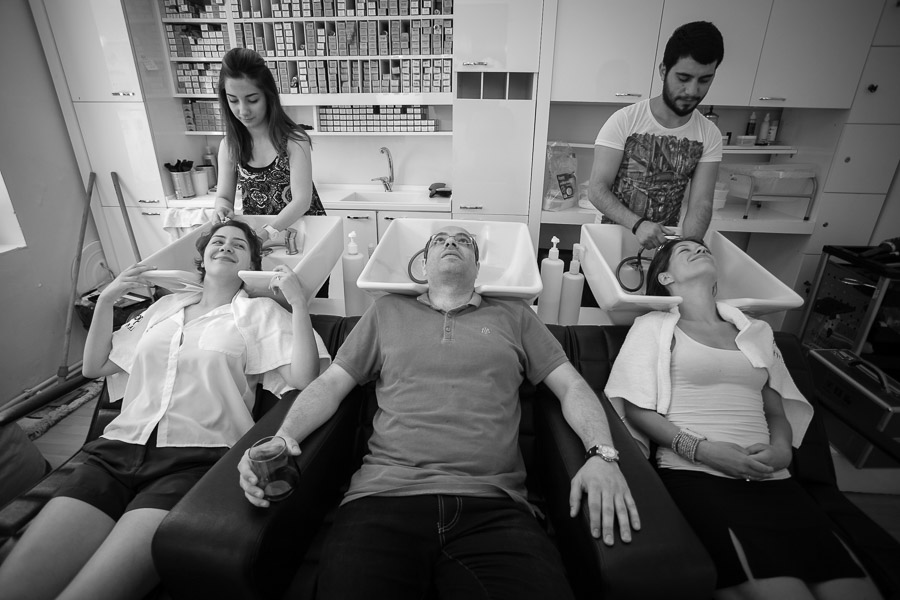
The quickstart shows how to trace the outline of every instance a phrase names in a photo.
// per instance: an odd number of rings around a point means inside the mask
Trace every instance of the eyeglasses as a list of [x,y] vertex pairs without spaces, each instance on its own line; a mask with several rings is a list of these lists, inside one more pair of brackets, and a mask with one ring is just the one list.
[[458,233],[451,236],[450,234],[443,232],[439,232],[431,236],[428,246],[443,245],[451,238],[455,241],[457,245],[473,248],[475,244],[473,237],[466,233]]

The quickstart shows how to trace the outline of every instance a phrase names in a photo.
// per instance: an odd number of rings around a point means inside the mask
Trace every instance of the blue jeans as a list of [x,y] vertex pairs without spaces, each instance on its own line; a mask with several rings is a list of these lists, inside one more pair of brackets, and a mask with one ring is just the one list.
[[326,542],[321,563],[317,597],[321,600],[350,600],[359,598],[422,599],[430,589],[441,599],[571,599],[572,595],[559,554],[527,508],[508,498],[483,498],[467,496],[423,495],[402,497],[371,496],[351,501],[340,508]]

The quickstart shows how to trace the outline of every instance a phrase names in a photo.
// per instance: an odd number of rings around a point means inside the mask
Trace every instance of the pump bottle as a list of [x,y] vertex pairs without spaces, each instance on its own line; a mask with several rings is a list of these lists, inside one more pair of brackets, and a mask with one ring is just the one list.
[[559,251],[556,245],[560,240],[554,235],[551,239],[552,246],[547,257],[541,262],[541,277],[543,289],[538,299],[538,317],[546,324],[554,324],[558,323],[563,270],[563,262],[559,257]]
[[345,316],[355,316],[362,315],[368,307],[368,298],[366,293],[358,287],[357,282],[367,261],[365,255],[358,253],[358,247],[355,240],[357,236],[355,230],[348,233],[349,241],[346,252],[342,257],[343,284],[345,311]]
[[766,113],[764,118],[757,132],[756,145],[768,145],[768,137],[770,121],[770,114]]
[[562,275],[561,294],[559,314],[559,325],[578,325],[585,278],[579,271],[583,253],[583,245],[575,243],[573,247],[573,258],[570,263],[570,270]]
[[214,152],[212,146],[206,146],[204,155],[203,156],[204,163],[213,166],[213,170],[212,181],[208,182],[210,187],[214,187],[217,182],[218,167],[217,162],[217,156]]

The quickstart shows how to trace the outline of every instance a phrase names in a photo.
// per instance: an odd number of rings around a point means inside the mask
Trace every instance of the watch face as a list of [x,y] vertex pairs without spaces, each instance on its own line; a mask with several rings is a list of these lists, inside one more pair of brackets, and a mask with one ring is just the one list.
[[603,459],[609,461],[616,460],[618,457],[618,452],[613,448],[609,446],[600,446],[599,451],[600,454]]

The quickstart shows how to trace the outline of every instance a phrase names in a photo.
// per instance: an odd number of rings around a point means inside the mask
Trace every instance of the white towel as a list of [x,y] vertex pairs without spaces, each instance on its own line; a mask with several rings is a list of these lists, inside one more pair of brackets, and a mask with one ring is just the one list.
[[215,210],[212,208],[198,208],[167,208],[163,220],[163,229],[168,232],[172,241],[179,239],[194,229],[199,227],[212,220]]

